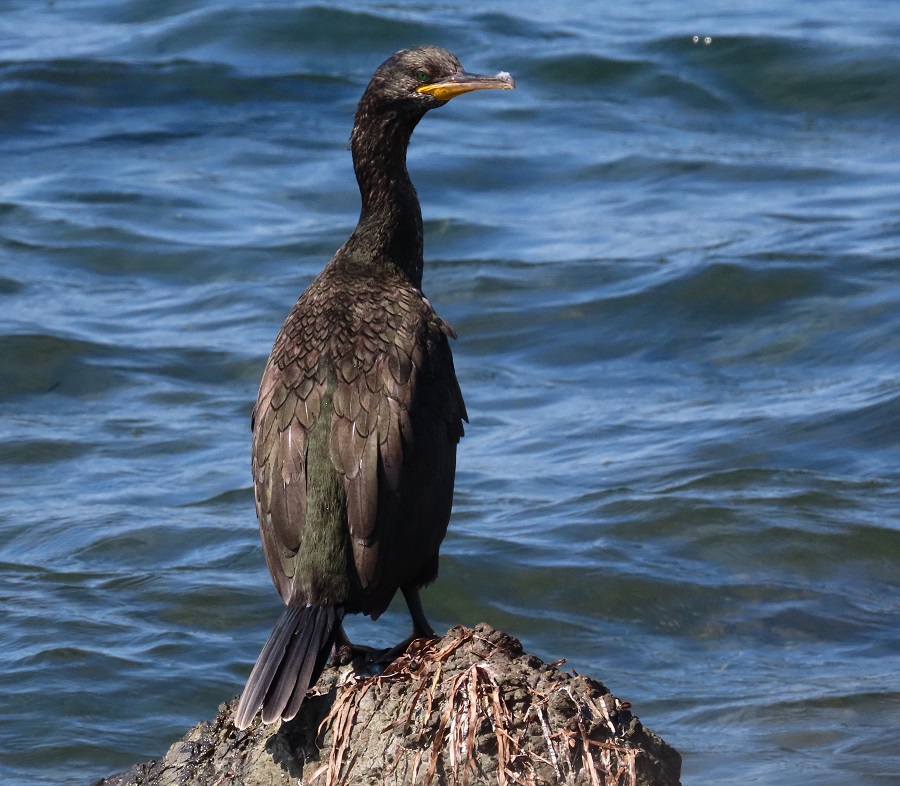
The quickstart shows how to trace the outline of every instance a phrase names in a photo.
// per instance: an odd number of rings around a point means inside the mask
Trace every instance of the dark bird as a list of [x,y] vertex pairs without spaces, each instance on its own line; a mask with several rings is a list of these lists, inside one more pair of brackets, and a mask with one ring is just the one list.
[[412,638],[433,635],[420,601],[419,590],[437,577],[439,550],[451,513],[457,446],[467,417],[449,346],[452,328],[439,318],[421,290],[423,263],[423,227],[419,202],[406,168],[406,152],[414,128],[426,113],[462,93],[482,89],[515,87],[510,75],[482,76],[465,73],[456,57],[442,49],[429,46],[399,51],[377,68],[358,105],[350,143],[362,204],[359,222],[346,243],[301,296],[281,328],[264,371],[252,420],[252,467],[256,505],[265,557],[274,582],[286,606],[252,671],[236,711],[235,727],[247,728],[261,707],[263,722],[293,718],[322,671],[333,645],[349,645],[341,625],[345,613],[363,613],[376,620],[386,609],[399,588],[404,594],[413,622]]

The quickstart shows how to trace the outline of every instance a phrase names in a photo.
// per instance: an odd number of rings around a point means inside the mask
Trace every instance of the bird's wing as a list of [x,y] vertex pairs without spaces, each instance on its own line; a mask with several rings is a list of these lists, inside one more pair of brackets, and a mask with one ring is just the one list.
[[254,492],[265,556],[276,587],[287,604],[293,599],[293,579],[297,564],[296,556],[299,548],[307,511],[307,459],[309,432],[319,415],[325,390],[324,378],[320,378],[312,364],[278,363],[273,352],[273,358],[265,369],[253,418],[253,466]]
[[[386,312],[384,324],[374,324],[362,336],[360,353],[346,358],[337,371],[330,447],[333,464],[344,477],[348,523],[355,566],[363,593],[392,595],[398,586],[415,580],[423,565],[434,560],[449,521],[455,470],[456,445],[461,435],[465,409],[453,368],[452,357],[443,324],[427,303],[406,313],[401,299],[396,317]],[[374,613],[380,613],[380,602],[375,601]]]

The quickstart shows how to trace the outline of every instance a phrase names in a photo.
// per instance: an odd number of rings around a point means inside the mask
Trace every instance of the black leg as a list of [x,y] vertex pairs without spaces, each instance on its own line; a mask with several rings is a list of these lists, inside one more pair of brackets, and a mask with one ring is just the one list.
[[355,644],[350,641],[341,623],[340,622],[333,650],[332,661],[332,665],[341,666],[345,665],[351,662],[354,658],[364,656],[366,663],[378,662],[384,651],[361,645]]
[[412,641],[416,638],[430,638],[435,636],[434,631],[425,616],[418,590],[414,587],[403,587],[402,591],[408,607],[413,623]]

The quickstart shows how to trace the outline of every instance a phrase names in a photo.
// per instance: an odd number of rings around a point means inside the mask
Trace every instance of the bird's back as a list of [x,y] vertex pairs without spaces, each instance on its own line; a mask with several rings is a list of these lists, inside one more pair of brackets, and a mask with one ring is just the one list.
[[447,336],[453,332],[435,313],[426,299],[399,271],[381,270],[379,275],[342,265],[338,256],[303,293],[279,333],[263,376],[253,422],[253,469],[256,503],[267,562],[278,590],[288,605],[330,604],[378,617],[400,586],[426,584],[436,576],[438,549],[446,531],[452,501],[456,450],[466,412],[455,375]]

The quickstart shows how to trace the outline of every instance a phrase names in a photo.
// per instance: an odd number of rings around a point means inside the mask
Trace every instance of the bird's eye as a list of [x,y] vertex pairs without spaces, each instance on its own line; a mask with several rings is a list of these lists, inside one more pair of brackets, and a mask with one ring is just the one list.
[[419,83],[423,84],[427,83],[429,79],[429,75],[427,71],[423,70],[419,70],[416,74],[416,77]]

